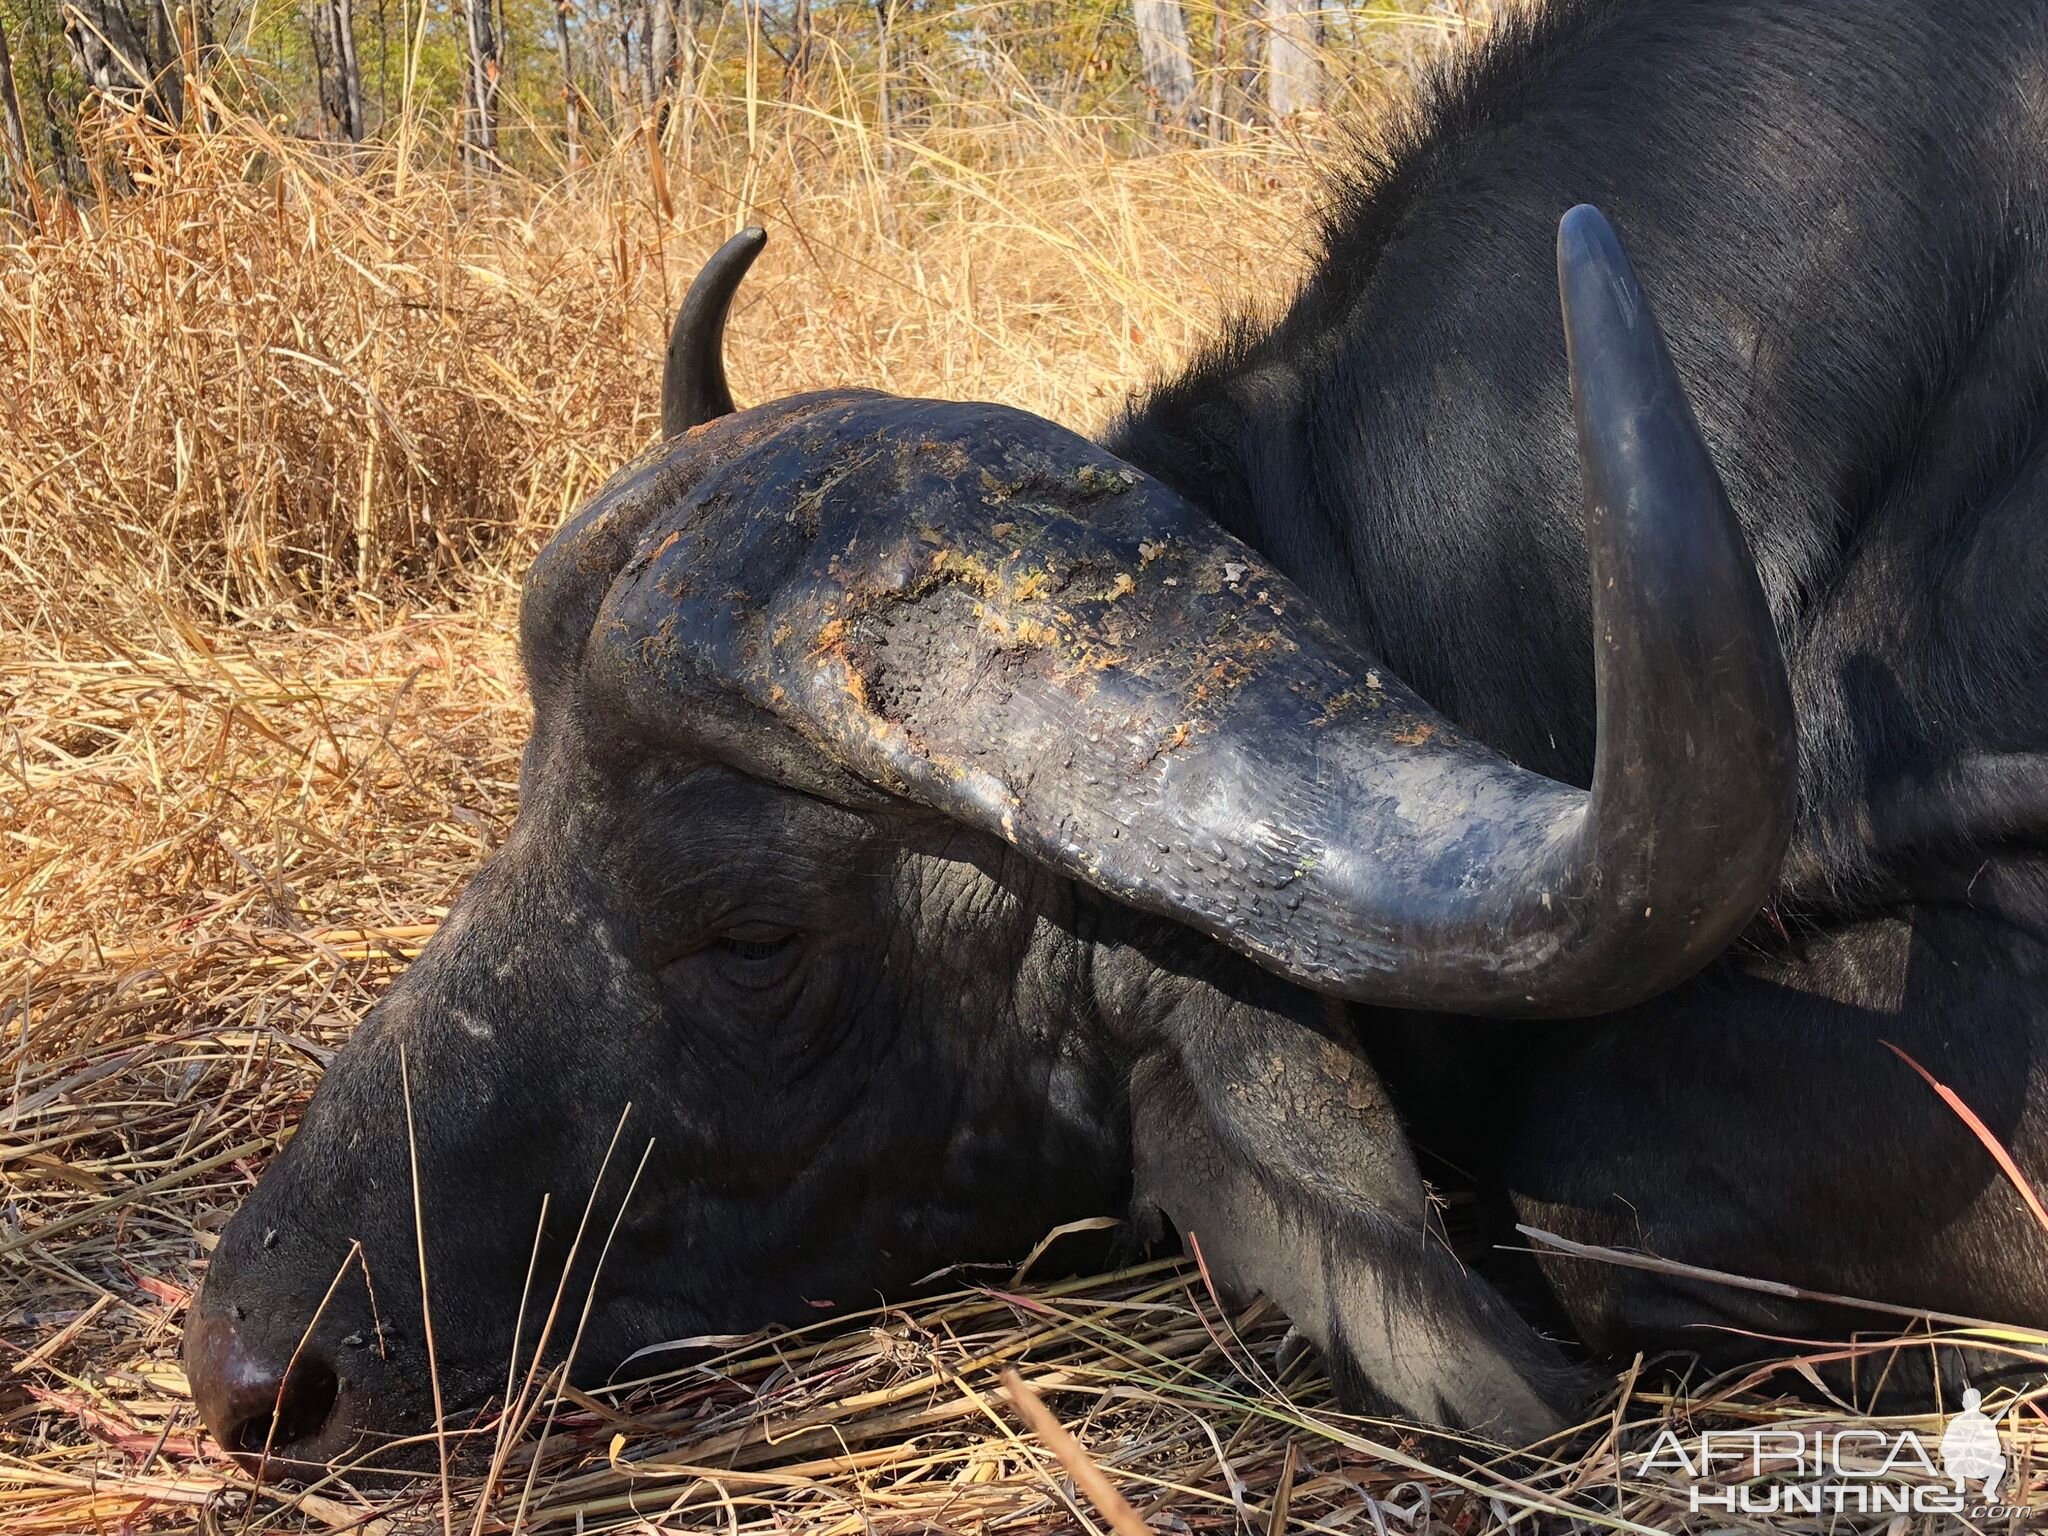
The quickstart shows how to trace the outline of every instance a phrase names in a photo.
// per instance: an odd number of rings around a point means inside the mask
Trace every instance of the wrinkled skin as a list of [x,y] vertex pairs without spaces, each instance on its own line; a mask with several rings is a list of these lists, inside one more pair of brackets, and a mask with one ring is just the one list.
[[[1090,957],[1067,892],[996,847],[914,813],[864,814],[620,741],[568,710],[540,722],[523,776],[523,810],[506,844],[469,885],[433,942],[372,1014],[213,1261],[252,1299],[253,1322],[295,1332],[360,1236],[387,1328],[380,1360],[361,1279],[342,1283],[309,1347],[340,1376],[340,1406],[328,1430],[295,1453],[334,1454],[361,1423],[420,1426],[426,1403],[400,1056],[410,1074],[443,1389],[452,1404],[502,1390],[515,1315],[544,1191],[552,1195],[527,1339],[531,1342],[613,1130],[631,1103],[592,1223],[599,1238],[650,1140],[580,1351],[595,1376],[650,1341],[816,1318],[818,1305],[865,1306],[932,1269],[932,1256],[1011,1257],[1072,1211],[1118,1209],[1131,1163],[1115,1104],[1123,1085],[1086,1009]],[[238,1349],[260,1355],[291,1343],[246,1329]],[[573,1303],[588,1286],[595,1236],[569,1285]],[[202,1313],[239,1306],[211,1285]]]

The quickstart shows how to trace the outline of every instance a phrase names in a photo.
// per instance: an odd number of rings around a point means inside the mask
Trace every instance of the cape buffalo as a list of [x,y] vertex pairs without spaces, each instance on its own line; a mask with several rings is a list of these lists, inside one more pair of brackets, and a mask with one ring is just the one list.
[[[2048,1245],[1971,1131],[1887,1044],[1951,1086],[2037,1180],[2048,1156],[2048,5],[2016,0],[1565,0],[1497,35],[1435,88],[1396,143],[1335,182],[1315,273],[1277,324],[1239,327],[1091,442],[1017,410],[837,390],[732,413],[717,350],[726,307],[760,237],[742,235],[706,268],[671,341],[663,443],[621,472],[541,554],[526,585],[520,644],[536,710],[516,826],[330,1070],[299,1131],[220,1240],[187,1333],[193,1391],[225,1447],[308,1462],[432,1424],[411,1161],[445,1405],[474,1407],[501,1388],[515,1331],[530,1352],[626,1102],[633,1103],[570,1273],[576,1295],[637,1166],[580,1344],[579,1374],[597,1380],[646,1343],[817,1316],[811,1303],[864,1304],[949,1261],[1015,1256],[1058,1220],[1116,1208],[1196,1236],[1220,1280],[1275,1297],[1355,1401],[1516,1440],[1552,1429],[1584,1399],[1579,1357],[1679,1346],[1728,1363],[1788,1334],[1842,1334],[1860,1313],[1558,1256],[1460,1263],[1435,1223],[1426,1174],[1460,1169],[1499,1249],[1514,1223],[1837,1294],[2048,1325]],[[552,1195],[527,1314],[519,1304],[544,1191]],[[357,1241],[376,1286],[331,1285]]]

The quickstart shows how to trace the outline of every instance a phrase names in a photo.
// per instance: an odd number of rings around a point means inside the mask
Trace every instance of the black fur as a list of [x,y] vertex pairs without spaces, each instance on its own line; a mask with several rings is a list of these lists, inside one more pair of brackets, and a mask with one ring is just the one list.
[[[1506,21],[1476,59],[1437,80],[1412,117],[1331,183],[1315,274],[1276,324],[1240,324],[1193,366],[1136,403],[1108,436],[1115,451],[1173,484],[1294,576],[1440,709],[1520,762],[1584,784],[1593,746],[1593,697],[1578,487],[1549,240],[1558,213],[1589,200],[1613,217],[1666,331],[1769,593],[1800,707],[1802,816],[1777,909],[1730,961],[1684,989],[1619,1018],[1537,1031],[1361,1014],[1356,1024],[1423,1144],[1480,1171],[1499,1214],[1737,1272],[1970,1313],[2048,1321],[2044,1244],[1969,1132],[1880,1041],[1892,1040],[1960,1089],[2037,1178],[2048,1171],[2039,1058],[2048,1024],[2048,152],[2048,7],[2024,0],[1568,0]],[[1546,1278],[1579,1333],[1616,1351],[1679,1340],[1729,1358],[1745,1346],[1697,1332],[1711,1318],[1781,1329],[1845,1327],[1844,1319],[1562,1260]]]
[[[1791,884],[1800,899],[1847,902],[1906,855],[1863,811],[1877,797],[1948,776],[1973,781],[1960,799],[1995,824],[2014,795],[2040,813],[2043,772],[1987,783],[1986,755],[2040,752],[2048,737],[2048,691],[2037,686],[2048,634],[2038,513],[2048,482],[2048,148],[2048,10],[2027,0],[1665,0],[1566,0],[1531,18],[1514,11],[1474,62],[1438,81],[1410,121],[1331,184],[1315,275],[1276,325],[1238,327],[1204,359],[1142,400],[1108,436],[1114,450],[1177,487],[1286,569],[1440,709],[1526,764],[1584,784],[1593,741],[1592,675],[1576,467],[1552,264],[1552,229],[1563,208],[1592,201],[1615,219],[1664,327],[1770,593],[1802,702],[1807,816]],[[1942,842],[1942,828],[1917,825],[1911,843]]]

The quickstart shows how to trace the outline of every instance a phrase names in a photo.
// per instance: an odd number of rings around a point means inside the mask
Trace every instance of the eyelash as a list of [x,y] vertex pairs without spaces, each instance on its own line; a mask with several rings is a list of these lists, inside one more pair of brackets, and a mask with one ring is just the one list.
[[744,962],[756,963],[774,958],[787,950],[796,940],[793,932],[766,939],[747,939],[725,936],[714,941],[714,947]]

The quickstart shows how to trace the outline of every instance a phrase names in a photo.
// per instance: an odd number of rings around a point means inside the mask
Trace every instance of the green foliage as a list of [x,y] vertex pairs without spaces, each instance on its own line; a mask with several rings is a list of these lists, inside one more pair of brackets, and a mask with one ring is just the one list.
[[62,32],[62,0],[0,0],[0,29],[5,31],[12,54],[17,87],[31,154],[43,165],[66,165],[76,160],[75,128],[79,107],[85,97],[85,84]]
[[[562,166],[565,144],[563,59],[558,28],[565,28],[582,143],[595,149],[639,130],[648,113],[650,28],[655,5],[669,5],[687,34],[665,87],[671,98],[692,66],[699,98],[741,101],[750,90],[767,99],[851,103],[897,133],[1049,114],[1098,120],[1124,140],[1168,130],[1227,136],[1262,119],[1258,82],[1263,37],[1260,0],[1184,0],[1189,52],[1198,90],[1180,123],[1157,125],[1144,92],[1129,0],[725,0],[558,0],[501,0],[491,0],[498,39],[498,155],[534,172]],[[135,27],[164,42],[153,68],[176,71],[179,51],[162,17],[173,14],[205,61],[210,91],[236,108],[257,111],[297,138],[336,138],[333,44],[325,38],[337,0],[91,0],[124,9]],[[457,153],[467,94],[465,0],[349,0],[368,136],[389,137],[412,108],[412,133],[446,134],[450,155]],[[1372,100],[1447,33],[1486,24],[1495,0],[1332,0],[1323,15],[1328,108],[1342,111]],[[66,0],[0,0],[0,20],[11,42],[31,153],[42,181],[90,191],[78,130],[94,94],[65,31]],[[323,111],[323,71],[331,83]]]

